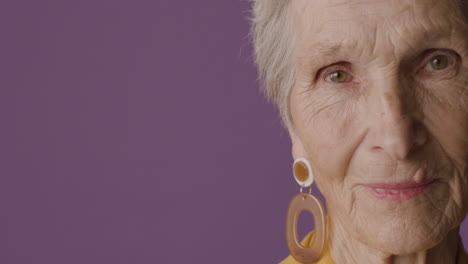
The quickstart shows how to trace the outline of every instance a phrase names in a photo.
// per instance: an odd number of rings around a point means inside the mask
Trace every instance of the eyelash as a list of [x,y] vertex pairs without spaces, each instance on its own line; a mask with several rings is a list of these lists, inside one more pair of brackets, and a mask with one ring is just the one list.
[[[459,64],[459,56],[455,52],[448,50],[433,50],[428,52],[428,54],[424,57],[422,65],[419,68],[417,72],[418,74],[422,74],[427,76],[445,74],[451,70]],[[449,63],[447,67],[443,69],[439,70],[428,70],[427,68],[431,66],[431,63],[434,58],[440,55],[445,56],[449,59]],[[454,76],[457,73],[455,72]]]
[[[455,52],[448,50],[433,50],[428,52],[424,57],[422,65],[419,66],[417,72],[418,74],[422,74],[427,76],[436,75],[446,74],[456,66],[459,64],[459,58]],[[349,68],[350,67],[343,66],[343,64],[350,64],[347,62],[339,62],[331,65],[327,67],[318,74],[325,82],[337,85],[342,85],[353,82],[354,78]],[[430,66],[431,61],[436,57],[441,55],[445,56],[449,59],[449,63],[447,67],[443,69],[439,70],[429,70],[425,69]],[[347,74],[349,79],[341,83],[332,81],[329,78],[331,74],[338,71],[343,71]]]

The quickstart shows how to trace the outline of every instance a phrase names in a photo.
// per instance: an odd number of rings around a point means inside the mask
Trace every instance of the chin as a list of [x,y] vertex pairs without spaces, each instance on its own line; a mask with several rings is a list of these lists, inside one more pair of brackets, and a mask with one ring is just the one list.
[[426,250],[434,247],[440,243],[447,235],[451,229],[447,227],[441,227],[437,230],[433,230],[427,226],[420,223],[414,223],[396,220],[386,224],[386,226],[377,232],[369,233],[366,234],[366,244],[371,245],[380,251],[395,255],[405,255]]
[[398,255],[406,255],[411,253],[423,251],[434,247],[441,243],[453,229],[456,229],[462,222],[466,214],[447,195],[441,195],[440,192],[431,192],[429,196],[423,195],[417,198],[403,202],[379,202],[375,201],[369,202],[369,197],[362,197],[361,206],[356,207],[356,214],[353,223],[355,232],[354,235],[360,241],[382,252]]
[[426,250],[434,247],[441,243],[447,236],[449,232],[457,228],[465,217],[459,216],[460,217],[444,215],[440,211],[437,215],[433,212],[424,214],[425,213],[415,209],[415,214],[409,214],[395,215],[387,215],[373,216],[370,221],[367,221],[367,228],[357,227],[357,231],[356,235],[360,241],[382,252],[395,255],[405,255]]

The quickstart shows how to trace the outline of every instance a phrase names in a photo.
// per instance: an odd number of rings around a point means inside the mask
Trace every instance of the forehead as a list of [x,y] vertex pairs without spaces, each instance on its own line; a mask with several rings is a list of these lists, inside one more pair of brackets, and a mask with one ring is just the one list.
[[[312,1],[308,0],[295,0],[291,2],[291,9],[293,13],[293,18],[296,23],[302,26],[309,26],[313,25],[318,26],[326,21],[330,23],[357,22],[372,22],[376,23],[395,22],[399,21],[404,22],[410,22],[409,18],[415,22],[429,22],[435,19],[441,19],[437,21],[433,21],[433,24],[445,24],[462,19],[462,10],[468,8],[467,0],[316,0]],[[316,22],[314,25],[310,22]]]
[[429,41],[453,37],[455,31],[460,36],[466,36],[466,23],[460,8],[460,0],[313,0],[295,0],[290,3],[294,28],[298,41],[298,51],[326,54],[333,54],[341,47],[352,47],[356,52],[359,48],[369,50],[373,53],[382,54],[386,52],[394,53],[398,50],[405,50],[417,47]]

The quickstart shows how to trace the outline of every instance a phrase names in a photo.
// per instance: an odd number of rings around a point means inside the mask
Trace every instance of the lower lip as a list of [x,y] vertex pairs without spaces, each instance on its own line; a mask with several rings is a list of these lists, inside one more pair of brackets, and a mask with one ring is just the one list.
[[400,201],[408,200],[413,198],[417,196],[425,191],[431,186],[433,182],[429,182],[429,183],[412,187],[402,188],[379,188],[367,187],[376,198],[381,200]]

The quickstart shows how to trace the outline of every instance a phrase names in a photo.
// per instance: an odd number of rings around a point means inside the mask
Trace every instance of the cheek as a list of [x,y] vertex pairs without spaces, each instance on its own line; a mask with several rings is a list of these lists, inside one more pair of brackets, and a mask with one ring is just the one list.
[[[453,202],[453,206],[447,206],[448,210],[448,214],[457,214],[461,211],[464,217],[468,208],[468,166],[468,92],[466,84],[466,77],[462,76],[459,80],[450,82],[439,82],[426,87],[430,91],[431,95],[424,103],[423,107],[424,111],[424,123],[435,143],[439,145],[443,153],[450,161],[450,166],[454,169],[452,177],[450,177],[448,182],[449,186],[448,191]],[[444,191],[443,195],[447,195]]]
[[324,150],[335,149],[341,142],[347,140],[343,138],[348,132],[350,127],[352,126],[356,116],[355,105],[352,101],[341,93],[330,90],[323,89],[316,91],[309,91],[294,95],[292,103],[292,113],[295,118],[295,124],[300,127],[300,131],[304,139],[308,140],[308,146],[319,147]]
[[297,125],[299,135],[303,142],[306,153],[314,168],[317,182],[321,190],[326,192],[327,187],[324,185],[336,184],[342,182],[350,159],[355,147],[358,142],[364,126],[360,125],[359,119],[362,115],[357,107],[357,101],[352,99],[348,96],[343,96],[343,93],[336,93],[325,91],[319,92],[311,92],[308,94],[296,95],[292,109],[292,114],[296,117],[295,124]]
[[426,89],[430,95],[424,101],[423,107],[424,117],[424,122],[429,132],[435,139],[449,156],[459,164],[468,164],[468,158],[468,88],[466,85],[467,78],[463,74],[458,80],[438,82],[439,83],[426,84]]
[[464,109],[460,111],[452,112],[454,111],[443,111],[446,109],[434,107],[429,110],[428,109],[426,118],[427,128],[446,154],[458,164],[468,164],[468,143],[467,139],[468,133],[468,109]]

